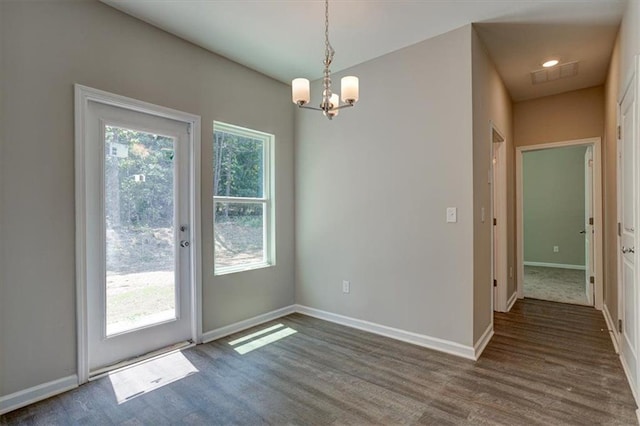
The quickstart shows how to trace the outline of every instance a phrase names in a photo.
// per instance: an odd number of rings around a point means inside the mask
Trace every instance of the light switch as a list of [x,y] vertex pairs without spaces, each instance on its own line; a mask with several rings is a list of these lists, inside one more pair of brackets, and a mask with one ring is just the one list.
[[446,211],[446,219],[447,223],[456,223],[457,221],[457,208],[453,207],[448,207]]

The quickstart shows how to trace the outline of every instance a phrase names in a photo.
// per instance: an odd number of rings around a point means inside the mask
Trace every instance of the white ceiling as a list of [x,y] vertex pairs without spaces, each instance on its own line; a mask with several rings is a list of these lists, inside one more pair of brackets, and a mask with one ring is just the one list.
[[[486,45],[497,68],[514,101],[530,99],[598,85],[604,83],[618,27],[618,23],[580,24],[576,23],[556,24],[547,23],[541,24],[499,24],[477,24],[476,29]],[[548,58],[558,58],[562,64],[578,61],[578,76],[533,85],[530,72],[542,69],[541,63]]]
[[[470,23],[482,23],[478,30],[515,101],[603,83],[616,31],[627,0],[461,0],[330,0],[330,40],[337,53],[331,70],[338,71]],[[324,2],[316,0],[100,0],[105,3],[187,40],[286,83],[296,77],[321,78],[324,47]],[[536,86],[532,90],[529,72],[539,68],[542,58],[558,54],[563,62],[580,60],[579,77]]]

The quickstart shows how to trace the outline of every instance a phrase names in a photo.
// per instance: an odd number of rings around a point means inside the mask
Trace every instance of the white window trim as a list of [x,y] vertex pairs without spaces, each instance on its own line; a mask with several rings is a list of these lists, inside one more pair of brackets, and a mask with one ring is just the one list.
[[263,197],[232,197],[213,195],[213,205],[214,235],[215,233],[215,202],[222,202],[255,204],[259,203],[263,204],[263,222],[264,262],[250,263],[234,266],[216,267],[215,260],[215,243],[214,247],[214,260],[213,265],[214,277],[234,273],[271,267],[276,265],[275,232],[275,212],[273,166],[275,151],[274,135],[221,122],[214,121],[213,132],[224,132],[248,138],[261,140],[264,144],[263,169]]

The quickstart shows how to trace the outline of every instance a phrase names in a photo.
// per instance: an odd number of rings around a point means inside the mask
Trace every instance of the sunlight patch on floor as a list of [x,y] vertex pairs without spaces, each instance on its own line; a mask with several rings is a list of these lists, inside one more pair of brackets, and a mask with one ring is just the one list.
[[278,324],[273,326],[272,326],[245,336],[242,337],[237,339],[230,342],[228,343],[232,346],[236,346],[235,345],[246,341],[278,329],[284,327],[284,325],[282,324]]
[[[247,342],[234,348],[234,350],[242,355],[282,339],[293,334],[297,333],[297,331],[289,327],[283,328],[284,324],[277,324],[277,325],[266,328],[232,341],[228,343],[232,346],[234,346],[240,343]],[[262,335],[264,337],[255,338]]]
[[145,361],[132,366],[109,374],[108,376],[115,394],[118,404],[122,404],[135,398],[182,379],[199,371],[181,352],[176,352]]

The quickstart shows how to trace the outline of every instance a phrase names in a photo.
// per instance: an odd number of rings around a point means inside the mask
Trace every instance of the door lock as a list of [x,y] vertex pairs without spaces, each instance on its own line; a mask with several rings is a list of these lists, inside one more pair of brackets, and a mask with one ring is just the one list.
[[180,243],[180,246],[184,248],[186,248],[190,246],[190,242],[186,240],[182,240]]

